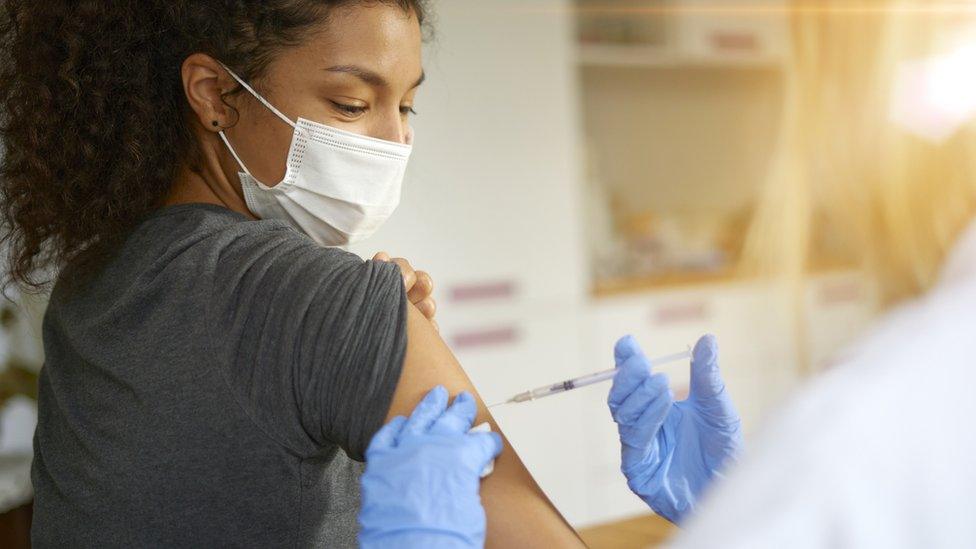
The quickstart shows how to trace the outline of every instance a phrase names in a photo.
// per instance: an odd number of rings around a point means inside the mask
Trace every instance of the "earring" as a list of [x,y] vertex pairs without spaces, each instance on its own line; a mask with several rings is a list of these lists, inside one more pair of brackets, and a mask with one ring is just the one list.
[[212,126],[214,127],[218,127],[219,125],[218,121],[214,120],[213,122],[212,120]]

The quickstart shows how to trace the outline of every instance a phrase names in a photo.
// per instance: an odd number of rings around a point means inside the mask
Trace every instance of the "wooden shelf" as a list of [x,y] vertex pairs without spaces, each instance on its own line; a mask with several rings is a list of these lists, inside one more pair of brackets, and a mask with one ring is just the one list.
[[592,549],[643,549],[662,545],[677,532],[677,528],[663,518],[653,515],[648,515],[602,525],[581,529],[579,533],[586,545]]
[[739,56],[734,55],[709,57],[692,56],[663,46],[620,44],[605,44],[590,43],[578,45],[578,63],[585,67],[625,67],[648,68],[728,68],[751,69],[772,69],[782,66],[782,59],[771,56],[743,55]]
[[730,268],[718,271],[677,271],[651,275],[626,277],[596,281],[593,286],[592,295],[598,298],[610,297],[646,291],[711,284],[732,282],[744,279],[735,269]]
[[[591,295],[597,299],[664,289],[671,289],[704,285],[730,283],[752,280],[757,278],[732,267],[716,271],[675,271],[649,275],[622,277],[595,281],[592,287]],[[818,275],[843,272],[858,271],[859,267],[847,262],[820,258],[810,262],[806,275]]]

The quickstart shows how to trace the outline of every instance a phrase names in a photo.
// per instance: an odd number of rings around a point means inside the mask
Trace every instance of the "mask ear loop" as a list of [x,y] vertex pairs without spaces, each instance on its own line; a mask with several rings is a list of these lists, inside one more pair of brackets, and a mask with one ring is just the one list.
[[235,150],[230,143],[225,134],[224,130],[220,130],[218,134],[240,167],[249,177],[254,178]]
[[282,120],[293,128],[297,128],[297,125],[257,92],[241,78],[236,75],[232,70],[222,63],[217,62],[243,87],[264,105]]
[[[257,92],[234,72],[219,60],[218,62],[228,73],[231,77],[279,118],[293,128],[298,129],[297,125]],[[218,134],[241,168],[247,175],[256,180],[250,172],[227,138],[223,129]]]

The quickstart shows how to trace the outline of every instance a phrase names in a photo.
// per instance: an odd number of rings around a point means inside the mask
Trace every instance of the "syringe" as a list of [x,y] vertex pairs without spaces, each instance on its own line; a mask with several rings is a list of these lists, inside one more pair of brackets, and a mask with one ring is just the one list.
[[[615,375],[618,368],[606,370],[557,383],[540,387],[532,390],[517,394],[510,399],[490,405],[489,408],[505,404],[526,402],[566,392],[612,379]],[[651,359],[649,361],[651,368],[678,361],[691,358],[691,349],[682,352]]]

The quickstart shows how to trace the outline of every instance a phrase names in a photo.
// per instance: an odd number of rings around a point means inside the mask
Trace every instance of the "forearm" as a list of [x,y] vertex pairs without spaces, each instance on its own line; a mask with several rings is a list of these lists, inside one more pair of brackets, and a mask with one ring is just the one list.
[[505,449],[496,461],[494,473],[482,482],[482,501],[488,517],[486,548],[535,547],[584,547],[583,543],[575,532],[550,502],[506,440]]

